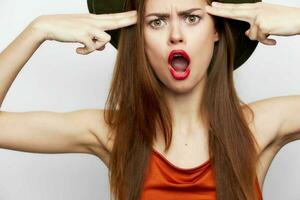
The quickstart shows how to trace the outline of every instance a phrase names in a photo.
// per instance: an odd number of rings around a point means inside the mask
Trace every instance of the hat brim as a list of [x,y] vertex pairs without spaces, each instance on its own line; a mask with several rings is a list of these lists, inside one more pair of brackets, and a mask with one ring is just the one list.
[[[245,34],[246,30],[250,29],[250,25],[247,22],[235,20],[230,20],[230,25],[233,30],[234,34],[235,46],[235,55],[234,70],[241,66],[247,59],[251,56],[258,44],[258,41],[254,40],[250,40]],[[123,9],[124,0],[87,0],[88,9],[90,13],[97,14],[102,14],[115,13],[124,12]],[[120,33],[120,29],[115,29],[117,30],[106,31],[111,37],[110,43],[118,50],[118,44]],[[219,0],[219,2],[226,3],[252,3],[261,2],[261,0]]]

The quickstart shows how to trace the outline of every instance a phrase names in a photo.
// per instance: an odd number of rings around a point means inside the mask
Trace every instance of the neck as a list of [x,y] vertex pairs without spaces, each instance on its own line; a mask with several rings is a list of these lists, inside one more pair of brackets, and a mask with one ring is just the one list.
[[200,106],[202,97],[203,89],[205,85],[205,79],[203,78],[197,85],[188,92],[183,94],[179,94],[167,89],[164,91],[165,97],[171,113],[172,118],[173,130],[174,135],[180,134],[179,135],[189,136],[193,135],[197,132],[202,128],[203,129],[201,116],[200,113]]

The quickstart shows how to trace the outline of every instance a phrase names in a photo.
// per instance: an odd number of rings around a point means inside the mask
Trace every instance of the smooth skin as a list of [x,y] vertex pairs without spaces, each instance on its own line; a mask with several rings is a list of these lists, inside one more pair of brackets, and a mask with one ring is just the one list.
[[[293,141],[300,139],[300,95],[291,95],[289,96],[283,96],[273,97],[256,101],[248,104],[253,110],[256,116],[253,123],[250,127],[255,134],[261,148],[259,160],[261,164],[257,169],[258,178],[262,188],[262,186],[269,167],[277,152],[285,145]],[[263,3],[265,2],[236,4],[213,2],[211,6],[207,5],[206,10],[209,14],[236,20],[240,20],[250,23],[250,28],[244,33],[252,40],[256,40],[265,45],[276,45],[276,40],[267,38],[271,35],[285,36],[300,35],[300,8],[290,7],[275,4]]]
[[[153,70],[164,86],[164,93],[172,114],[173,121],[171,146],[168,153],[163,153],[164,145],[164,138],[158,134],[159,138],[154,144],[154,148],[162,153],[169,162],[179,167],[186,168],[192,168],[208,160],[207,135],[207,130],[202,127],[197,117],[200,96],[205,76],[205,72],[210,60],[214,42],[218,40],[218,35],[213,28],[212,15],[231,18],[238,20],[244,20],[251,24],[248,34],[251,40],[258,40],[262,43],[271,45],[275,44],[275,40],[266,38],[270,35],[292,35],[300,33],[300,17],[299,8],[291,8],[277,5],[257,3],[253,4],[223,4],[217,7],[208,6],[206,0],[151,0],[146,3],[145,15],[152,13],[164,13],[163,17],[148,16],[145,20],[146,24],[144,29],[146,54]],[[283,97],[273,97],[248,104],[254,112],[255,116],[254,120],[251,124],[250,114],[244,109],[251,131],[259,144],[259,160],[262,165],[257,166],[257,175],[261,187],[268,169],[275,155],[283,145],[300,138],[300,95]],[[180,82],[173,79],[166,67],[168,51],[179,48],[186,50],[191,58],[191,73],[188,79]],[[180,11],[198,7],[202,10],[196,10],[185,16],[179,15]],[[193,15],[201,16],[199,20]]]
[[238,20],[244,21],[250,23],[250,28],[244,33],[252,40],[256,40],[266,45],[276,45],[276,40],[266,38],[270,35],[287,36],[295,35],[299,34],[300,26],[300,8],[291,7],[274,4],[271,4],[262,2],[252,3],[232,4],[228,3],[212,2],[212,6],[207,5],[206,10],[209,14],[222,17]]
[[[256,40],[266,45],[276,45],[276,40],[267,38],[270,35],[286,36],[299,35],[300,33],[300,8],[290,7],[275,4],[271,4],[262,2],[254,3],[233,4],[227,3],[213,2],[211,6],[206,6],[207,12],[212,15],[228,18],[236,20],[240,20],[250,23],[250,28],[244,33],[252,40]],[[279,127],[276,123],[272,126],[277,126],[279,129],[271,137],[278,137],[278,136],[287,138],[300,139],[300,95],[291,95],[293,96],[275,97],[251,103],[251,105],[261,110],[261,113],[267,113],[266,117],[268,116],[270,122],[279,122]]]
[[[104,161],[108,151],[107,140],[108,129],[103,119],[103,109],[86,109],[66,113],[50,112],[24,112],[20,113],[0,111],[0,147],[10,149],[30,152],[49,153],[74,153],[78,152],[94,154]],[[30,24],[0,55],[0,102],[2,102],[10,86],[20,70],[40,45],[46,40],[55,40],[65,42],[76,42],[83,43],[86,47],[77,49],[77,53],[84,54],[90,53],[97,49],[101,50],[110,38],[103,31],[128,26],[136,23],[136,13],[117,14],[98,16],[92,14],[78,15],[67,15],[43,16],[39,17]],[[273,148],[272,155],[264,154],[270,157],[274,156],[277,150],[289,142],[300,138],[300,95],[295,96],[274,97],[257,101],[248,104],[254,111],[256,116],[254,124],[263,152],[267,149]],[[247,12],[248,19],[259,19],[263,16],[264,22],[255,21],[258,28],[265,36],[273,34],[285,34],[289,35],[300,34],[300,9],[291,8],[278,12],[278,8],[285,7],[261,3],[256,4],[262,12],[256,12],[252,7],[241,8],[242,4],[228,5],[237,7],[231,8],[222,7],[217,8],[207,7],[207,13],[239,19]],[[267,40],[262,36],[260,40],[270,44],[275,41]],[[273,20],[273,15],[276,11],[276,18],[286,21]],[[94,36],[99,40],[91,42]],[[259,38],[252,35],[252,39]],[[292,19],[288,16],[297,16]],[[267,166],[262,170],[267,170]]]
[[[106,151],[101,142],[105,140],[104,135],[108,132],[102,118],[103,109],[84,109],[71,112],[60,113],[56,112],[37,111],[33,112],[12,112],[0,111],[0,147],[9,149],[29,152],[48,153],[75,153],[77,152],[93,154],[104,160],[103,156]],[[0,53],[0,101],[1,105],[6,94],[12,83],[25,64],[42,43],[47,40],[54,40],[62,42],[74,42],[83,44],[85,46],[75,49],[78,54],[86,55],[96,50],[103,50],[106,43],[110,41],[111,37],[103,31],[121,28],[135,24],[137,20],[137,15],[136,11],[122,13],[97,15],[93,14],[72,14],[46,15],[40,16],[33,20],[13,42]],[[95,136],[95,131],[103,133]]]

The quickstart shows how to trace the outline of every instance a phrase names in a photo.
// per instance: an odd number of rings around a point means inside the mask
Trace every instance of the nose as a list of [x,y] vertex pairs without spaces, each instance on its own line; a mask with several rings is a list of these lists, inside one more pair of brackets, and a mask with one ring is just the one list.
[[184,38],[179,22],[176,21],[172,23],[170,27],[170,32],[169,39],[168,41],[169,45],[174,45],[179,43],[183,43],[185,41]]

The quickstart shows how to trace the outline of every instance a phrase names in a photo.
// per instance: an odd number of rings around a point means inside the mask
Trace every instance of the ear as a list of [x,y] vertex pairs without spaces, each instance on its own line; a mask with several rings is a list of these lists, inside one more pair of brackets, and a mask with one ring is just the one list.
[[219,35],[217,31],[216,32],[215,30],[214,34],[213,38],[214,36],[214,40],[215,42],[219,41]]

